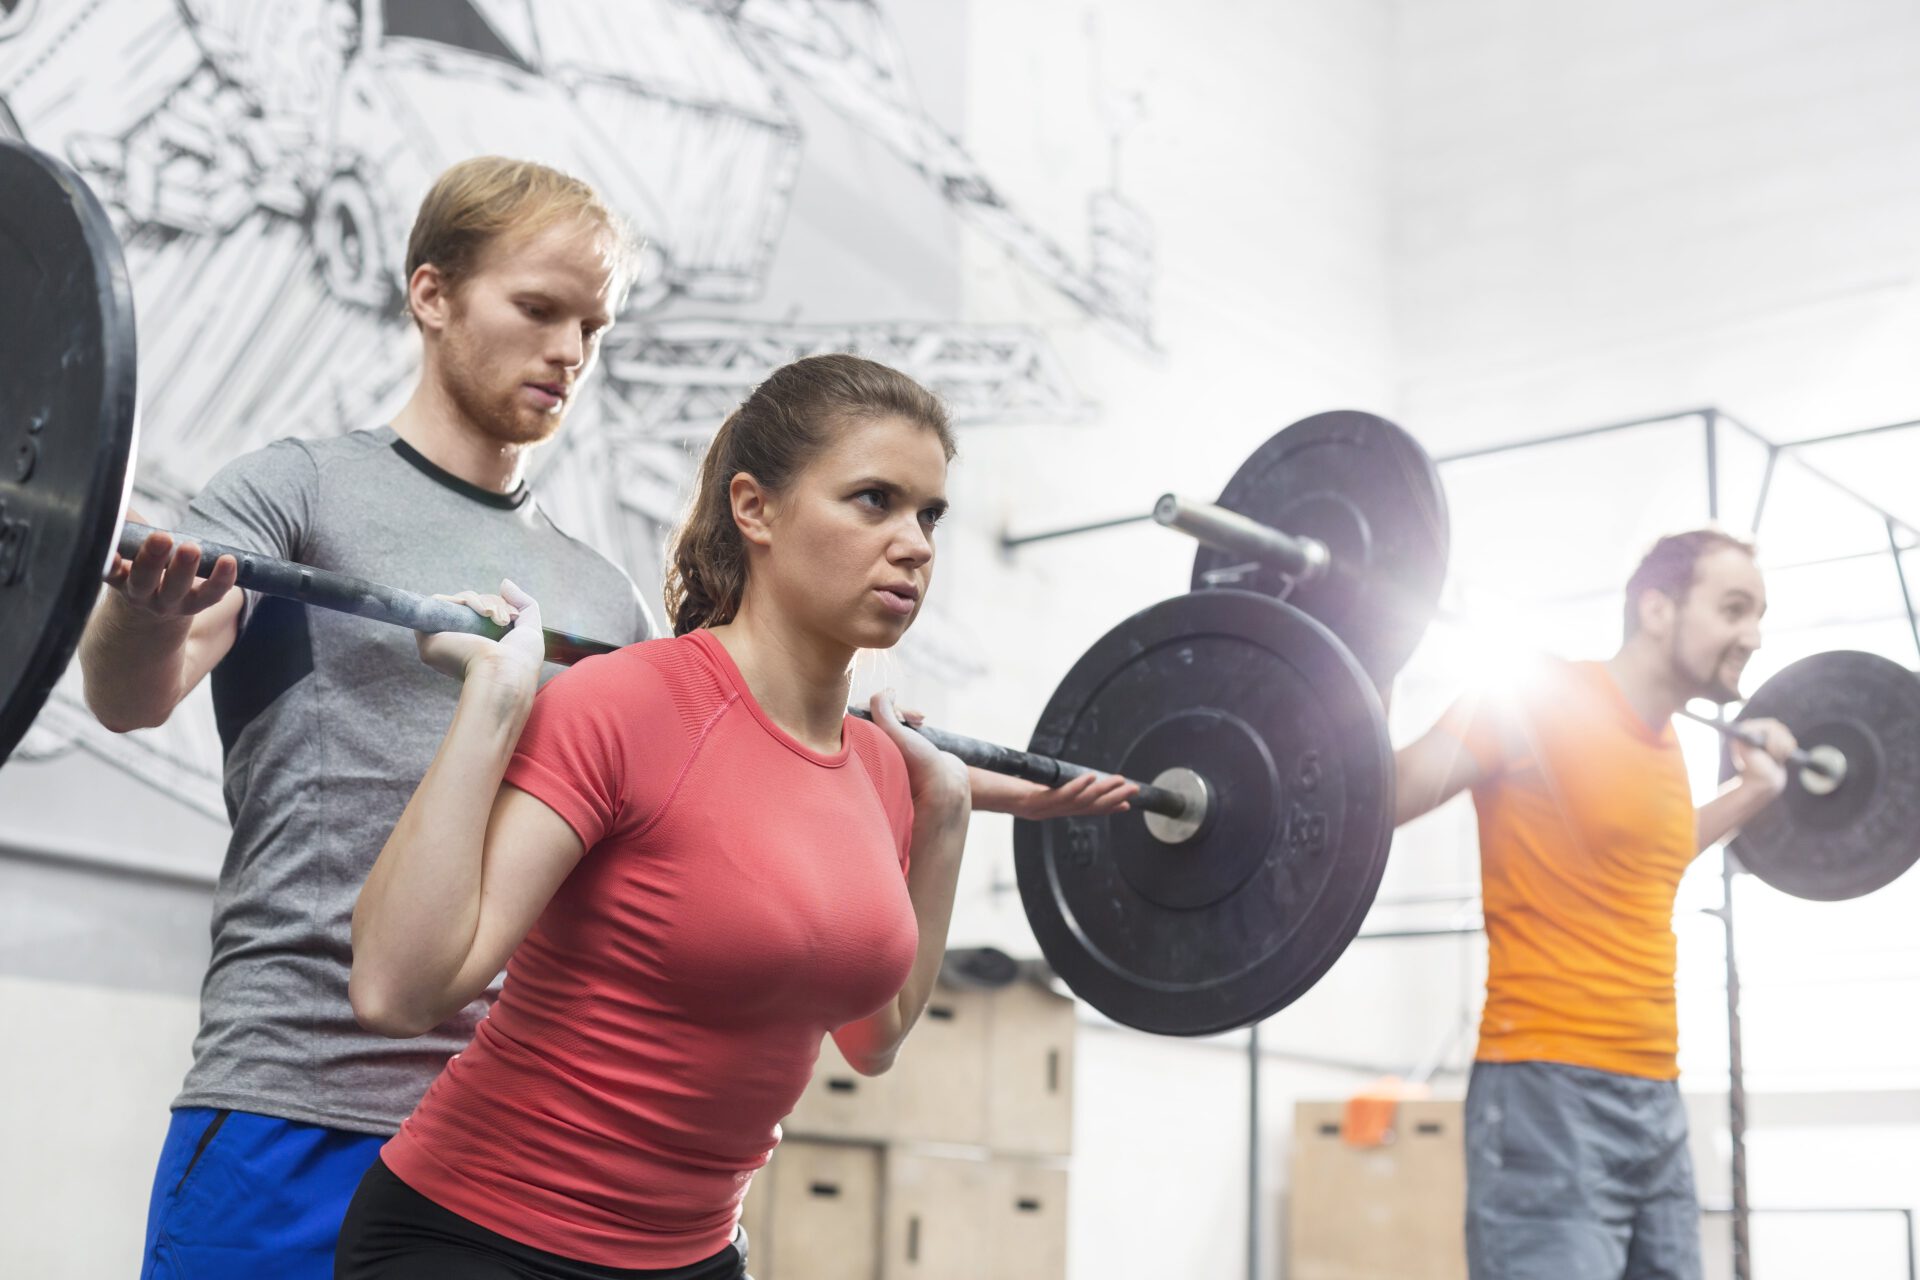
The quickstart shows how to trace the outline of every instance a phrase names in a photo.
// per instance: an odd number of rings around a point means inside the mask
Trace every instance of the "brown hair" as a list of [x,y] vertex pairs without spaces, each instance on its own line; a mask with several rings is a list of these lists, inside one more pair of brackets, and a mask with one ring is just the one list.
[[1624,635],[1630,639],[1639,629],[1639,602],[1648,590],[1658,591],[1679,604],[1685,600],[1694,582],[1698,560],[1713,552],[1727,549],[1738,550],[1751,557],[1755,555],[1755,545],[1717,529],[1705,528],[1665,536],[1659,539],[1642,559],[1627,583],[1624,616]]
[[732,621],[743,597],[747,575],[746,551],[731,511],[730,487],[733,477],[744,472],[769,489],[785,488],[830,442],[834,428],[847,422],[897,416],[935,432],[949,461],[956,453],[948,414],[939,398],[908,376],[886,366],[847,353],[804,357],[774,371],[730,414],[712,440],[701,463],[690,508],[671,541],[664,592],[666,611],[675,635]]
[[458,162],[441,174],[423,200],[409,236],[404,280],[409,282],[420,265],[434,264],[451,291],[473,272],[484,250],[494,239],[510,232],[539,230],[569,217],[595,224],[606,234],[609,264],[614,274],[616,308],[632,282],[639,258],[625,222],[590,184],[542,164],[496,156],[480,156]]

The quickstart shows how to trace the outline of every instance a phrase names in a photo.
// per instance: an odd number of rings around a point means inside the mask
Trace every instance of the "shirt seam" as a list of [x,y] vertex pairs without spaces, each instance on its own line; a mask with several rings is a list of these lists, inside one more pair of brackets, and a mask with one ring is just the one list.
[[701,755],[716,725],[741,698],[737,691],[729,690],[721,706],[712,712],[697,734],[692,749],[676,776],[666,796],[654,814],[635,830],[632,839],[642,839],[663,820],[677,799],[692,768]]
[[[828,769],[844,769],[855,754],[843,720],[843,736],[841,749],[834,753],[818,752],[802,743],[774,722],[745,686],[745,678],[723,646],[709,631],[706,640],[694,640],[702,661],[714,670],[718,682],[729,691],[730,696],[744,703],[759,730],[778,745],[813,766]],[[709,644],[720,650],[721,658],[706,650]],[[699,636],[697,630],[688,636]]]

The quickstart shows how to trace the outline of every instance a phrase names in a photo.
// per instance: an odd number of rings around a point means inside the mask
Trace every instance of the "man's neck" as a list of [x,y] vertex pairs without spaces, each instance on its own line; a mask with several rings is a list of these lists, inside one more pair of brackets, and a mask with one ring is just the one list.
[[481,489],[503,494],[513,493],[522,483],[526,457],[530,446],[503,443],[478,430],[434,384],[432,379],[424,375],[406,404],[390,422],[397,435],[438,468]]
[[1631,638],[1606,664],[1609,672],[1631,707],[1646,724],[1655,729],[1665,726],[1686,702],[1686,696],[1672,677],[1672,664],[1666,654]]

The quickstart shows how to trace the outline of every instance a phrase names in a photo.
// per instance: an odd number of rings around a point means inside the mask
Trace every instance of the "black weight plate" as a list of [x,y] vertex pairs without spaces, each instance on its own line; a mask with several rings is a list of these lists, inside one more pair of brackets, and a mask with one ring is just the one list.
[[0,384],[0,609],[7,622],[0,635],[0,758],[3,763],[39,713],[79,640],[122,520],[135,426],[135,344],[131,289],[117,238],[96,198],[67,166],[20,143],[0,141]]
[[1151,782],[1168,767],[1186,767],[1205,777],[1215,794],[1207,824],[1189,843],[1163,844],[1150,834],[1140,812],[1016,823],[1014,858],[1023,905],[1048,963],[1073,991],[1118,1023],[1160,1034],[1205,1035],[1252,1024],[1293,1002],[1324,974],[1355,936],[1378,888],[1392,833],[1392,760],[1380,702],[1369,676],[1325,626],[1271,596],[1217,589],[1164,600],[1126,620],[1093,645],[1055,690],[1029,749]]
[[1408,433],[1385,419],[1358,411],[1335,411],[1312,416],[1286,428],[1257,448],[1223,489],[1218,504],[1285,533],[1314,537],[1329,546],[1332,572],[1293,586],[1278,570],[1257,566],[1224,582],[1220,576],[1244,562],[1238,555],[1203,546],[1196,555],[1192,589],[1222,584],[1279,596],[1323,622],[1350,647],[1378,686],[1384,688],[1412,654],[1436,610],[1447,567],[1451,532],[1445,496],[1434,461]]
[[1792,663],[1762,685],[1741,711],[1740,719],[1763,717],[1779,720],[1793,732],[1803,750],[1830,744],[1847,756],[1847,773],[1838,788],[1821,796],[1801,786],[1797,770],[1783,795],[1748,822],[1731,843],[1740,863],[1774,888],[1801,898],[1833,901],[1863,896],[1889,884],[1920,859],[1920,678],[1894,661],[1866,652],[1833,650]]

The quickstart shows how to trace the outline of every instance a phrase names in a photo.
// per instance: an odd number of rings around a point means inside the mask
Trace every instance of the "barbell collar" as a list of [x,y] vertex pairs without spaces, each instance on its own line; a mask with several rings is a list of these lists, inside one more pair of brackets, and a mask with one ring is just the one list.
[[[122,557],[132,559],[152,534],[165,532],[177,546],[188,541],[200,547],[199,575],[208,577],[221,556],[234,556],[239,566],[237,586],[260,593],[424,632],[458,632],[498,639],[506,630],[464,605],[346,575],[256,553],[181,533],[127,521],[123,526],[117,549]],[[564,665],[617,649],[621,646],[543,627],[546,660]]]
[[1807,750],[1811,766],[1799,771],[1798,778],[1803,789],[1816,796],[1830,795],[1845,781],[1848,771],[1848,759],[1840,749],[1830,744],[1821,744]]
[[1292,535],[1215,504],[1170,493],[1160,496],[1152,514],[1157,524],[1184,533],[1205,545],[1278,571],[1297,582],[1313,581],[1326,575],[1332,565],[1328,545],[1314,538]]
[[1152,781],[1155,787],[1169,790],[1184,798],[1186,813],[1176,817],[1149,811],[1145,817],[1146,828],[1154,838],[1164,844],[1184,844],[1193,840],[1205,830],[1213,805],[1212,789],[1203,776],[1188,767],[1174,767],[1163,771]]

